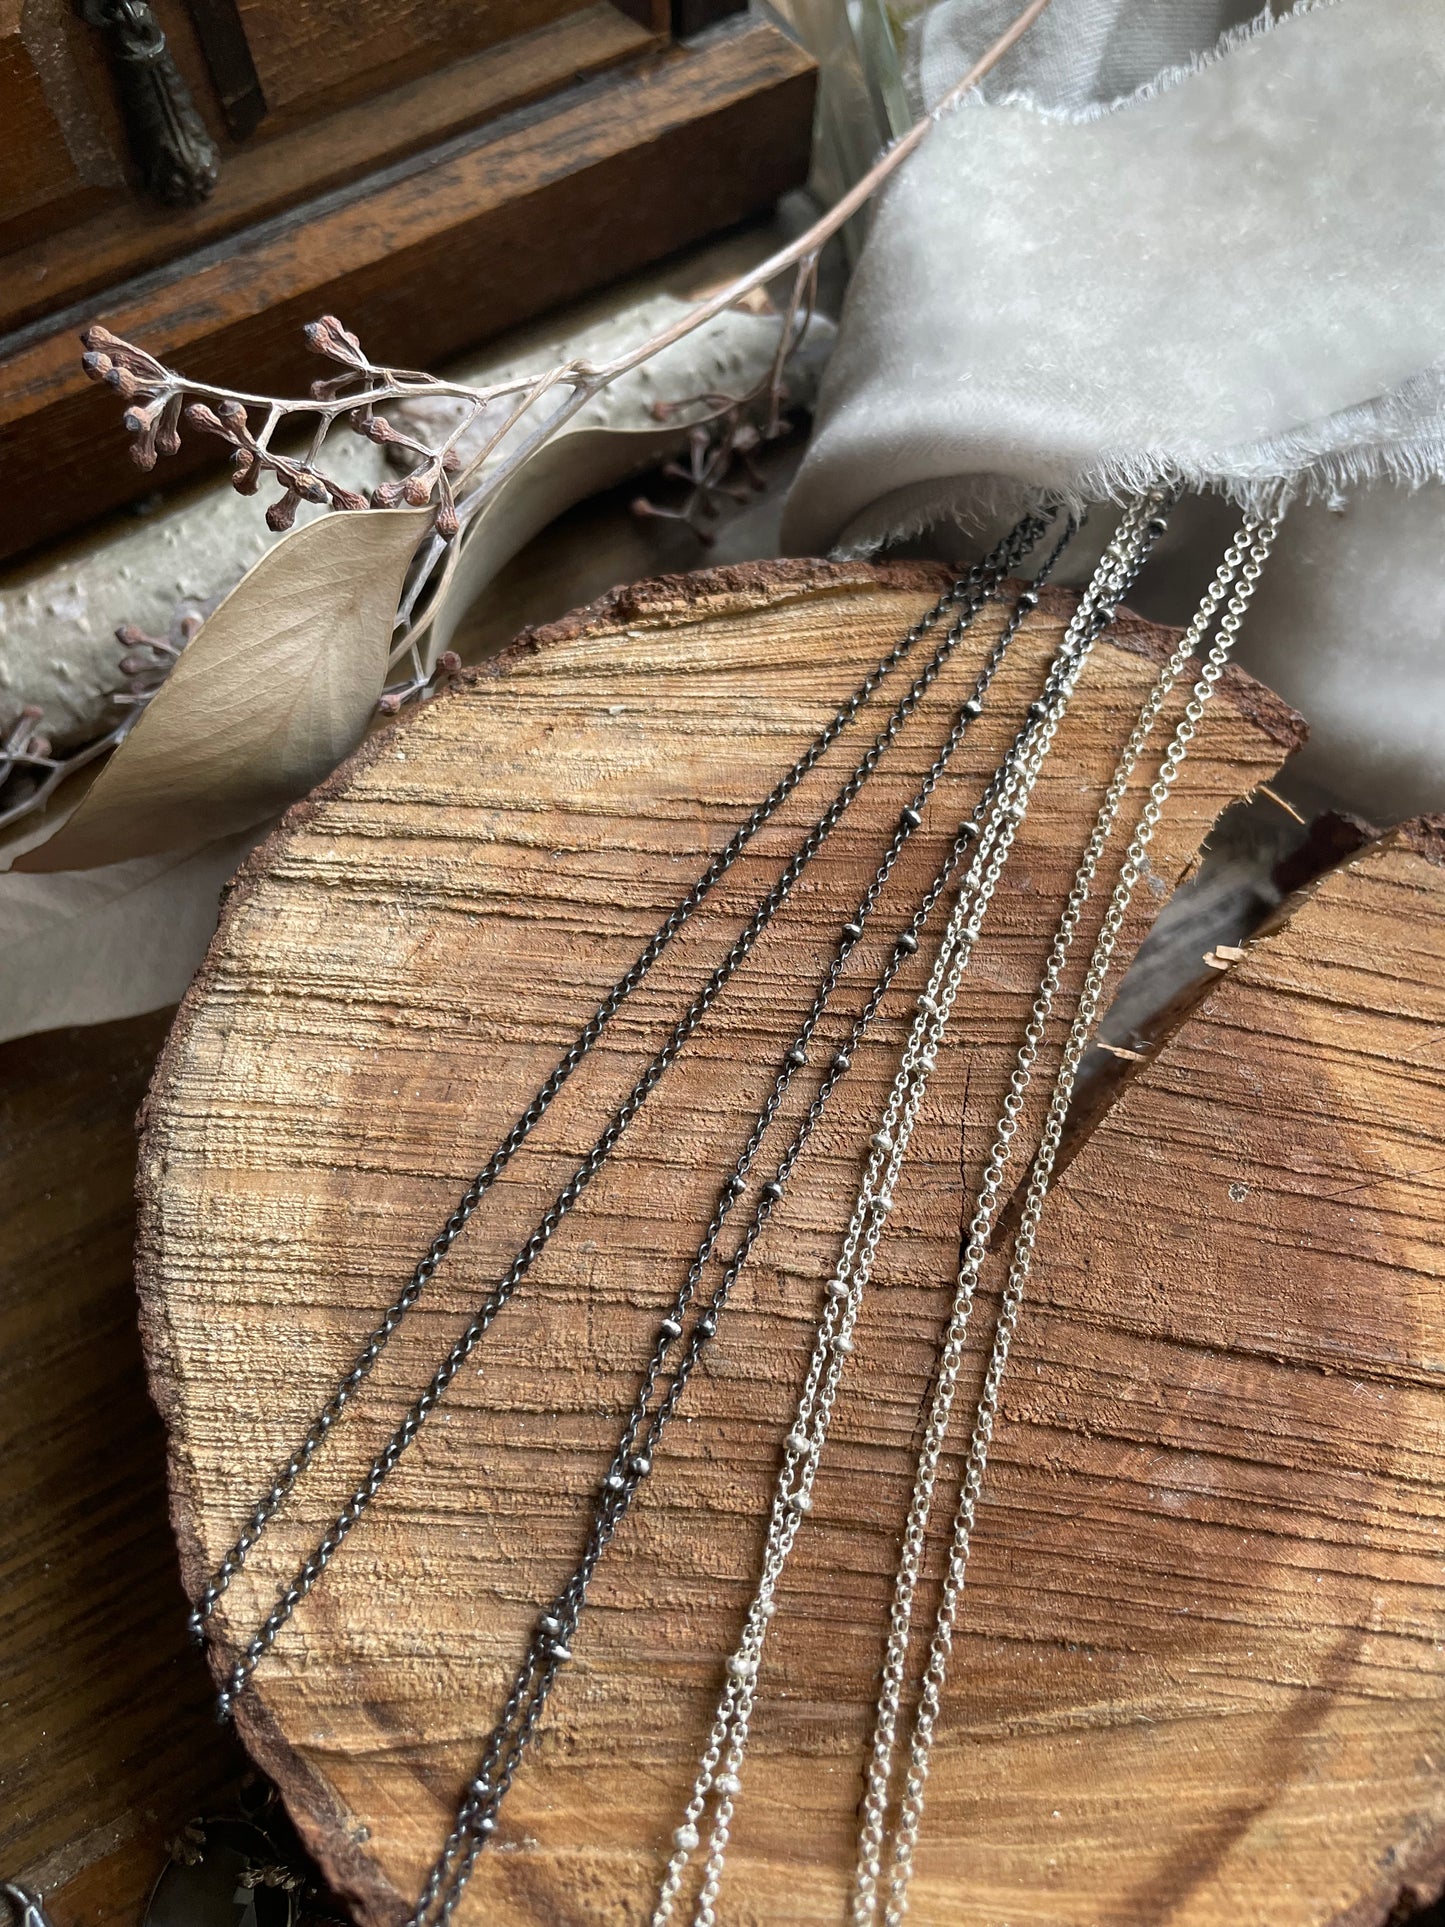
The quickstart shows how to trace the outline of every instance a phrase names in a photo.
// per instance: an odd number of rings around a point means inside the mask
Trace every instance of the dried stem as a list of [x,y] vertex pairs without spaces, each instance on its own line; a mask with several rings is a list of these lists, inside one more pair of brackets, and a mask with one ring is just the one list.
[[[234,488],[253,494],[267,477],[281,488],[265,517],[274,530],[290,528],[302,500],[340,510],[434,505],[435,518],[398,612],[390,667],[409,666],[405,678],[384,690],[380,706],[391,711],[435,687],[419,647],[454,567],[460,538],[535,453],[611,384],[792,271],[791,291],[768,376],[749,397],[706,396],[668,405],[663,416],[701,405],[711,425],[694,424],[686,465],[669,469],[691,491],[681,511],[639,502],[639,513],[683,518],[702,535],[737,464],[751,483],[748,458],[757,445],[783,432],[787,367],[810,325],[821,252],[926,137],[931,128],[993,68],[1051,2],[1031,0],[1010,26],[936,106],[884,152],[851,189],[809,229],[735,281],[709,295],[650,338],[599,364],[580,359],[480,387],[444,381],[423,372],[376,365],[342,323],[329,315],[306,327],[307,343],[340,371],[314,381],[308,397],[283,399],[197,382],[97,325],[83,335],[85,370],[124,397],[133,458],[145,470],[180,447],[182,423],[231,446]],[[326,474],[320,465],[329,436],[340,424],[415,461],[407,474],[362,496]],[[44,802],[65,775],[116,744],[139,712],[137,707],[106,736],[67,759],[40,758],[17,741],[0,748],[0,784],[25,767],[44,771],[38,784],[7,809],[0,796],[0,828]],[[381,411],[424,398],[461,402],[460,418],[435,449],[398,429]],[[483,413],[504,403],[498,422],[463,470],[457,450],[461,438]],[[276,453],[277,434],[310,425],[304,457]],[[538,404],[556,392],[562,399],[537,419]],[[750,410],[761,405],[762,421],[750,421]],[[23,724],[28,743],[37,716]]]

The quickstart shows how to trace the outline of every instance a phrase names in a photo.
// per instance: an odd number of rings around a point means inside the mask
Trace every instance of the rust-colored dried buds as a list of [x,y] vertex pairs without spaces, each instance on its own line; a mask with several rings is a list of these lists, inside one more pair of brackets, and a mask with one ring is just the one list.
[[245,407],[235,399],[227,398],[218,402],[215,413],[227,429],[238,435],[244,433],[248,425],[248,416]]
[[267,509],[265,519],[268,526],[273,532],[283,532],[293,527],[300,498],[296,490],[289,487],[284,494]]
[[124,341],[99,324],[94,324],[82,332],[82,366],[87,375],[114,388],[128,400],[143,394],[153,395],[169,385],[165,369],[154,357]]
[[450,540],[456,536],[459,530],[459,518],[453,503],[448,499],[439,507],[434,524],[435,533],[443,540]]
[[374,487],[371,492],[371,505],[377,508],[388,509],[396,506],[401,496],[402,484],[395,482],[385,482]]
[[398,442],[403,439],[386,419],[379,415],[372,415],[359,431],[375,444],[388,444]]
[[117,667],[129,686],[116,692],[115,700],[123,706],[133,708],[143,707],[169,675],[179,657],[196,635],[214,602],[185,598],[178,604],[167,635],[159,636],[148,633],[132,622],[121,623],[113,632],[123,651]]
[[342,362],[351,367],[363,368],[366,364],[358,337],[347,330],[335,316],[325,315],[318,320],[307,324],[303,331],[308,345],[314,352]]
[[453,676],[460,672],[462,665],[461,657],[454,651],[448,650],[441,653],[437,660],[435,672],[437,675]]
[[159,400],[129,407],[123,417],[123,426],[135,437],[130,450],[132,460],[143,470],[149,470],[155,466],[157,458],[156,434],[165,405]]
[[234,437],[224,426],[217,415],[206,403],[194,402],[185,407],[184,413],[185,419],[189,425],[203,432],[219,436],[229,441],[233,441]]
[[425,506],[431,498],[431,482],[418,473],[406,478],[401,485],[401,496],[410,506],[419,507]]
[[331,482],[328,487],[331,504],[334,508],[342,510],[366,510],[370,505],[365,496]]
[[451,474],[458,472],[462,466],[462,458],[457,448],[451,447],[445,450],[441,457],[441,466],[444,472]]
[[318,476],[309,470],[302,468],[296,470],[291,482],[292,489],[304,499],[315,504],[325,504],[329,499],[328,489]]
[[232,458],[232,487],[239,494],[248,496],[256,493],[265,469],[252,450],[242,447],[236,450]]
[[168,400],[155,435],[155,446],[161,455],[172,456],[179,450],[180,444],[179,422],[182,408],[182,397],[177,393]]
[[399,691],[384,692],[378,699],[376,705],[378,712],[384,715],[393,716],[399,713],[403,705],[403,696]]

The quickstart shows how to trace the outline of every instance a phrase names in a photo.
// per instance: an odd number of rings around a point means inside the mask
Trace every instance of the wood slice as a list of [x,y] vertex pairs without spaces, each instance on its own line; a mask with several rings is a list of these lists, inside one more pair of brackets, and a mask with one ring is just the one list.
[[[1056,1191],[1037,1251],[1032,1299],[1014,1356],[957,1667],[956,1742],[973,1741],[971,1780],[939,1788],[919,1896],[925,1918],[1019,1919],[1024,1895],[1047,1882],[1047,1920],[1373,1927],[1404,1920],[1445,1885],[1445,1186],[1441,1089],[1445,1050],[1445,820],[1397,831],[1327,875],[1249,952],[1098,1125]],[[998,1897],[953,1913],[942,1840],[971,1836],[973,1867]]]
[[[1325,993],[1296,944],[1256,1030],[1220,1018],[1276,952],[1266,945],[1110,1115],[1063,1179],[1036,1287],[1042,1305],[1012,1379],[977,1567],[939,1745],[914,1914],[922,1921],[1378,1925],[1385,1852],[1435,1838],[1438,1803],[1413,1760],[1440,1713],[1439,1597],[1425,1576],[1442,1319],[1433,1219],[1406,1186],[1360,1245],[1325,1238],[1312,1186],[1349,1168],[1369,1183],[1439,1127],[1415,1115],[1425,1073],[1357,1072],[1401,919],[1362,944],[1363,909],[1348,927],[1356,961]],[[141,1165],[141,1313],[155,1393],[170,1430],[173,1517],[194,1594],[474,1172],[605,991],[752,802],[943,580],[932,568],[781,563],[644,585],[518,644],[494,666],[376,738],[251,861],[165,1053],[149,1100]],[[538,1610],[567,1573],[658,1320],[860,886],[998,627],[990,612],[960,652],[278,1642],[238,1714],[327,1872],[379,1924],[402,1918],[495,1718]],[[1167,639],[1131,617],[1094,656],[1029,812],[953,1019],[866,1303],[817,1496],[786,1580],[767,1663],[723,1906],[728,1920],[835,1922],[844,1916],[863,1756],[913,1455],[966,1211],[1056,918],[1106,780]],[[567,1670],[458,1917],[463,1922],[622,1922],[645,1918],[751,1589],[766,1499],[869,1131],[921,983],[923,957],[857,1058],[752,1261],[651,1476],[604,1560]],[[212,1654],[219,1675],[852,763],[866,729],[848,731],[630,1000],[465,1235],[228,1597]],[[1120,964],[1225,805],[1266,777],[1300,738],[1299,721],[1232,671],[1209,710],[1153,853]],[[887,889],[841,1004],[848,1012],[1037,689],[1072,600],[1047,595]],[[1414,1048],[1427,1047],[1428,931],[1389,1003]],[[1127,1134],[1185,1054],[1185,1097]],[[1101,907],[1086,913],[1060,1007],[1069,1008]],[[1362,1735],[1316,1780],[1316,1735]],[[1277,1105],[1281,1062],[1316,1109]]]

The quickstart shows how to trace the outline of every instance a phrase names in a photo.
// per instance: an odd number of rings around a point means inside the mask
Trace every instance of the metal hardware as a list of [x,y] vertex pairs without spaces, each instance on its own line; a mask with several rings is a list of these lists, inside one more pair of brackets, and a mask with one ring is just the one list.
[[14,1927],[53,1927],[40,1899],[33,1891],[19,1883],[0,1882],[0,1895],[9,1903]]
[[220,156],[168,47],[166,37],[148,0],[82,0],[82,18],[105,35],[128,139],[146,193],[167,206],[195,205],[208,198],[217,184]]

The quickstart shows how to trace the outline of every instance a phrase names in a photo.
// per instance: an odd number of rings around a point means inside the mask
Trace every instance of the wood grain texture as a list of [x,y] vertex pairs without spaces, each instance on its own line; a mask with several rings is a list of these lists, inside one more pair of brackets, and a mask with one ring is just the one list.
[[[1243,959],[1106,1116],[1059,1185],[1037,1254],[1034,1289],[1014,1360],[957,1666],[956,1731],[974,1740],[972,1785],[939,1791],[935,1836],[967,1831],[981,1892],[949,1918],[994,1923],[1046,1879],[1050,1920],[1379,1927],[1440,1894],[1445,1878],[1445,1179],[1440,1090],[1445,1048],[1445,839],[1438,824],[1395,834],[1334,869]],[[920,1864],[922,1913],[944,1915],[939,1886],[953,1873],[932,1844]]]
[[18,246],[43,224],[72,209],[86,185],[72,157],[47,97],[25,34],[22,0],[0,0],[0,99],[6,114],[6,135],[0,146],[0,249]]
[[[301,328],[323,311],[339,312],[382,363],[424,367],[769,206],[807,175],[815,69],[799,47],[761,20],[745,21],[415,155],[378,175],[249,229],[244,248],[226,239],[0,341],[0,480],[45,482],[15,491],[0,539],[0,557],[15,554],[155,486],[130,460],[112,392],[89,384],[80,369],[75,333],[96,318],[194,376],[272,393],[303,392],[316,371]],[[217,451],[193,436],[167,467],[167,481],[218,466]]]
[[[68,219],[58,232],[55,219],[25,245],[13,244],[0,273],[0,328],[7,334],[105,288],[111,288],[291,206],[344,186],[362,175],[636,56],[659,44],[658,38],[604,0],[501,44],[451,59],[442,69],[390,87],[384,95],[329,112],[321,121],[275,131],[268,120],[249,141],[234,142],[217,112],[210,127],[224,158],[213,195],[196,207],[164,209],[136,198],[85,219]],[[190,83],[204,102],[204,72]]]
[[393,0],[387,7],[357,7],[352,0],[237,0],[238,10],[271,115],[280,120],[323,111],[339,102],[379,92],[383,87],[582,11],[587,0],[444,0]]
[[[946,579],[933,567],[779,563],[647,584],[521,643],[450,695],[377,738],[250,861],[164,1055],[149,1101],[140,1172],[142,1318],[154,1388],[170,1429],[173,1507],[187,1586],[194,1592],[438,1222],[601,994],[733,825]],[[368,1924],[397,1919],[437,1847],[538,1608],[569,1568],[646,1344],[851,901],[995,631],[985,619],[562,1230],[263,1668],[240,1713],[246,1743],[279,1780],[308,1841]],[[1129,617],[1092,661],[1043,778],[962,998],[913,1144],[809,1529],[791,1568],[766,1684],[727,1901],[729,1919],[831,1921],[840,1917],[885,1605],[918,1422],[960,1238],[961,1167],[976,1176],[1056,915],[1095,806],[1165,642]],[[570,1667],[460,1917],[465,1922],[619,1922],[643,1916],[741,1618],[782,1433],[867,1133],[907,1020],[909,978],[855,1064],[756,1255],[643,1494],[603,1565]],[[851,761],[839,744],[658,965],[497,1188],[227,1602],[217,1663],[289,1572],[795,842]],[[993,1636],[990,1668],[965,1667],[940,1752],[920,1919],[967,1923],[1144,1921],[1140,1903],[1098,1883],[1082,1913],[1039,1858],[1065,1794],[1118,1744],[1142,1776],[1160,1741],[1142,1721],[1119,1741],[1105,1700],[1086,1699],[1045,1738],[1010,1712],[1079,1675],[1056,1620],[1062,1583],[1009,1601],[1017,1636]],[[1258,685],[1232,673],[1202,728],[1127,934],[1130,948],[1222,808],[1272,771],[1300,736],[1297,719]],[[887,891],[867,961],[904,916],[1040,679],[1071,599],[1054,593],[1031,621]],[[1168,1863],[1219,1818],[1216,1787],[1200,1776],[1142,1851]],[[1090,1625],[1127,1620],[1134,1572],[1093,1559]],[[971,1804],[982,1738],[1014,1830],[981,1840]],[[1135,1827],[1130,1812],[1100,1805],[1099,1883]]]
[[232,1737],[217,1730],[208,1705],[204,1665],[190,1647],[165,1512],[165,1444],[142,1374],[132,1279],[134,1118],[168,1023],[168,1012],[115,1024],[13,1042],[0,1049],[0,1545],[0,1878],[20,1877],[47,1891],[55,1927],[134,1927],[163,1855],[162,1842],[236,1775],[244,1761]]

